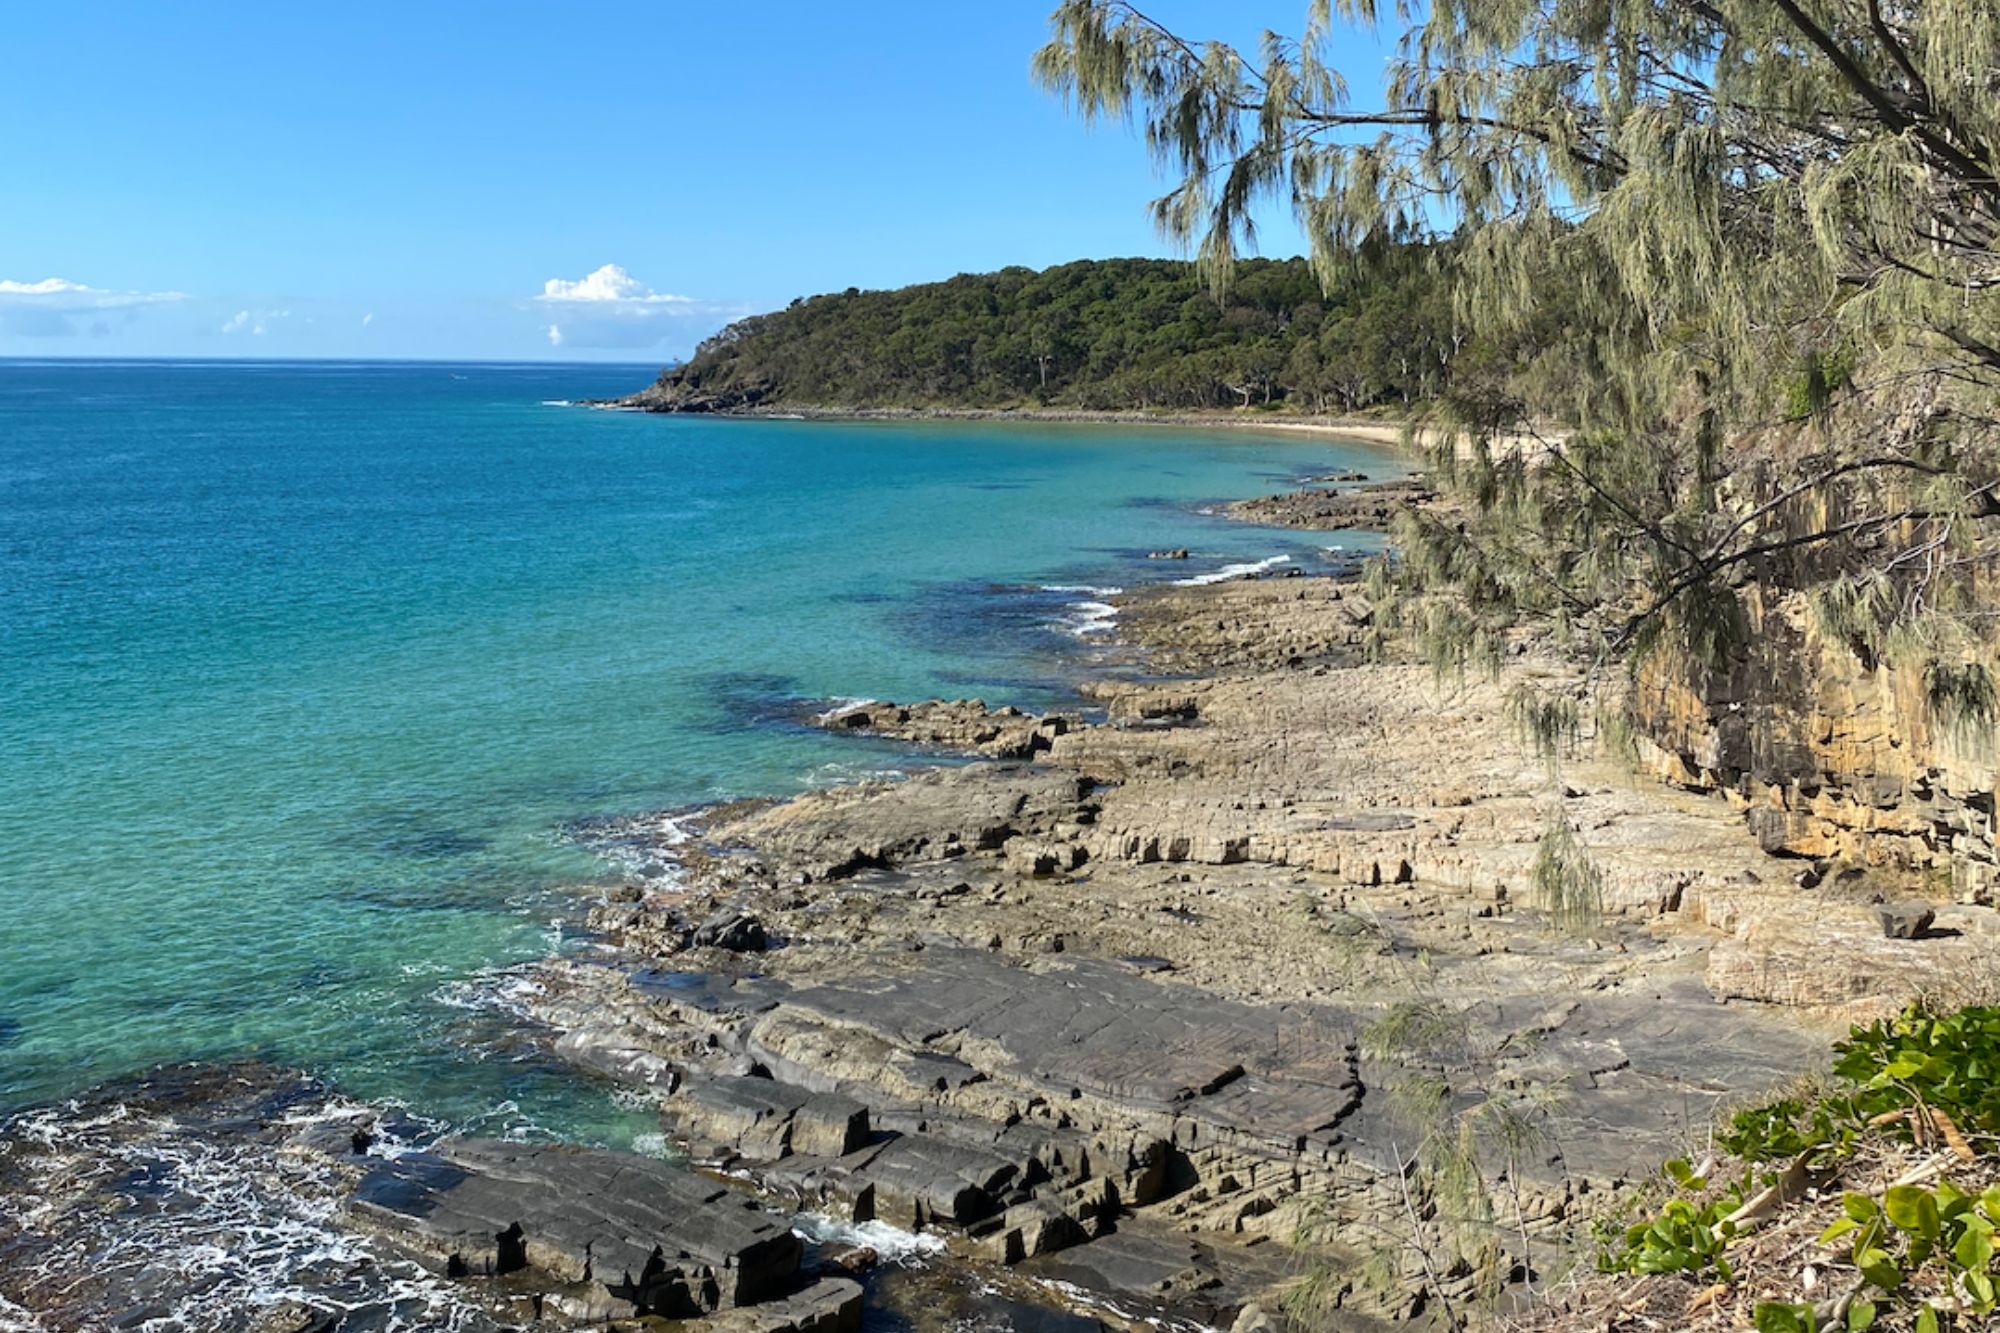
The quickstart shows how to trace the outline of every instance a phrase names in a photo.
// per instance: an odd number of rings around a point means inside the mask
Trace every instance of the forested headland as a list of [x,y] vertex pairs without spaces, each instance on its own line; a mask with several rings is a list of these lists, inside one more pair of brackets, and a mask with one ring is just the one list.
[[1225,289],[1202,282],[1195,263],[1149,258],[1082,260],[1037,271],[1019,266],[893,290],[849,290],[796,301],[783,310],[741,320],[706,341],[686,364],[663,373],[657,392],[690,411],[750,407],[1039,407],[1108,410],[1263,408],[1348,413],[1434,401],[1456,377],[1510,375],[1533,361],[1530,340],[1472,339],[1453,310],[1448,277],[1451,245],[1404,241],[1381,245],[1368,266],[1331,283],[1306,259],[1248,259],[1236,266]]

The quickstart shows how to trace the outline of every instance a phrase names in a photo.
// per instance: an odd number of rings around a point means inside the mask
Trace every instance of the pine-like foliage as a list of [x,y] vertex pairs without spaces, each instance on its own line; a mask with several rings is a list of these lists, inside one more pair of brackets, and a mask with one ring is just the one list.
[[[1154,206],[1164,229],[1193,246],[1210,284],[1225,290],[1259,199],[1288,200],[1307,230],[1321,281],[1337,290],[1386,236],[1429,232],[1454,238],[1446,256],[1464,334],[1498,350],[1491,376],[1456,376],[1439,411],[1438,470],[1468,502],[1470,522],[1414,519],[1402,536],[1404,595],[1415,603],[1449,594],[1484,630],[1526,614],[1550,619],[1605,658],[1628,658],[1669,641],[1698,661],[1725,666],[1744,648],[1743,588],[1751,582],[1868,603],[1875,652],[1892,645],[1892,627],[1950,621],[1913,632],[1948,668],[1977,652],[1986,621],[1975,617],[2000,482],[2000,9],[1990,0],[1345,0],[1311,3],[1298,39],[1268,35],[1254,54],[1172,33],[1123,0],[1065,0],[1034,69],[1085,116],[1131,118],[1181,183]],[[1381,106],[1355,107],[1325,56],[1335,24],[1395,23],[1402,33]],[[1388,613],[1409,625],[1452,624],[1408,606]]]

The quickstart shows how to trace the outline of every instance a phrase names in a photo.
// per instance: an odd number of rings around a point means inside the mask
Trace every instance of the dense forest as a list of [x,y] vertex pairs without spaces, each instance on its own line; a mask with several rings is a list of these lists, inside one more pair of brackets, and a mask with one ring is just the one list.
[[1036,271],[1019,266],[891,291],[848,291],[795,301],[788,309],[742,320],[703,343],[690,362],[663,375],[658,392],[688,409],[722,410],[756,404],[873,407],[1040,405],[1089,409],[1137,409],[1289,406],[1314,412],[1347,411],[1433,399],[1474,351],[1458,331],[1442,268],[1445,246],[1412,243],[1387,246],[1348,279],[1328,285],[1306,259],[1244,261],[1221,292],[1199,280],[1194,263],[1156,259],[1085,260]]

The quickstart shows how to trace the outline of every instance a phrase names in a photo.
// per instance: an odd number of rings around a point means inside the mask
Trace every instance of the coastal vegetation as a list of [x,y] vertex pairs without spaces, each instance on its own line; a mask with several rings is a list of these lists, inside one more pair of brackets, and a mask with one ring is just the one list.
[[[1895,1017],[1856,1027],[1836,1048],[1831,1077],[1821,1086],[1739,1111],[1715,1137],[1715,1153],[1698,1167],[1678,1158],[1663,1169],[1663,1199],[1623,1228],[1603,1230],[1598,1265],[1604,1273],[1661,1278],[1638,1302],[1650,1312],[1683,1321],[1712,1307],[1725,1310],[1743,1299],[1733,1285],[1739,1269],[1760,1264],[1762,1282],[1784,1284],[1743,1303],[1758,1333],[1815,1333],[1819,1330],[1915,1329],[1922,1333],[1981,1326],[1997,1310],[1994,1233],[2000,1228],[2000,1101],[1989,1073],[2000,1054],[2000,1010],[1986,1005],[1944,1010],[1916,1004]],[[1796,1276],[1774,1255],[1811,1256]]]
[[1306,259],[1244,261],[1225,291],[1204,286],[1193,263],[1154,259],[1083,260],[1046,269],[1011,268],[891,291],[849,290],[794,302],[785,310],[741,320],[703,343],[688,363],[663,374],[660,387],[687,403],[729,407],[1064,407],[1090,410],[1266,408],[1278,405],[1315,412],[1399,408],[1435,400],[1459,365],[1478,355],[1458,332],[1436,244],[1392,240],[1382,245],[1374,268],[1351,283],[1326,286]]
[[[1490,348],[1534,343],[1534,364],[1500,376],[1451,375],[1425,413],[1444,433],[1435,462],[1470,514],[1469,522],[1409,521],[1401,537],[1405,621],[1421,626],[1427,600],[1450,597],[1452,633],[1485,639],[1524,619],[1553,625],[1604,661],[1635,661],[1664,644],[1717,672],[1740,660],[1749,637],[1743,604],[1750,585],[1846,602],[1857,649],[1954,682],[1973,671],[1993,621],[1983,602],[2000,479],[1994,424],[2000,408],[2000,22],[1981,0],[1625,0],[1581,6],[1550,0],[1379,6],[1372,0],[1315,0],[1296,39],[1270,35],[1255,53],[1173,32],[1122,0],[1067,0],[1035,65],[1039,77],[1089,118],[1130,118],[1179,182],[1154,208],[1162,229],[1191,246],[1210,291],[1230,291],[1260,202],[1288,203],[1311,238],[1313,271],[1330,292],[1358,281],[1394,238],[1427,238],[1450,290],[1454,334]],[[1325,51],[1337,17],[1402,26],[1380,107],[1355,107]]]

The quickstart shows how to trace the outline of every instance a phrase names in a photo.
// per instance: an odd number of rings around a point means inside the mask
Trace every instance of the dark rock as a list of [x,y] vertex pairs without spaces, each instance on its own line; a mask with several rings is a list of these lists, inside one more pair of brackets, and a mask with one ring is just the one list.
[[863,1290],[859,1283],[844,1275],[828,1275],[804,1288],[768,1302],[742,1309],[722,1311],[702,1323],[705,1333],[859,1333],[862,1324]]
[[445,1269],[493,1276],[529,1267],[564,1283],[593,1283],[637,1312],[684,1318],[777,1298],[797,1283],[803,1246],[785,1222],[714,1182],[655,1159],[549,1145],[467,1140],[432,1153],[410,1154],[384,1163],[362,1178],[349,1209]]
[[1021,1173],[1019,1165],[1004,1154],[926,1134],[904,1134],[882,1145],[856,1172],[856,1179],[872,1189],[875,1217],[911,1230],[937,1222],[966,1226],[996,1212],[998,1194]]
[[681,1102],[670,1104],[668,1110],[689,1123],[702,1137],[730,1144],[748,1156],[771,1161],[794,1153],[835,1158],[860,1150],[871,1136],[868,1109],[853,1099],[829,1093],[817,1093],[768,1078],[727,1076],[690,1082]]
[[737,953],[765,951],[768,943],[765,927],[754,914],[735,908],[728,908],[710,917],[695,930],[692,941],[696,946],[714,947]]
[[1935,921],[1935,912],[1928,904],[1912,901],[1902,903],[1882,905],[1876,910],[1885,938],[1913,940],[1922,938]]

